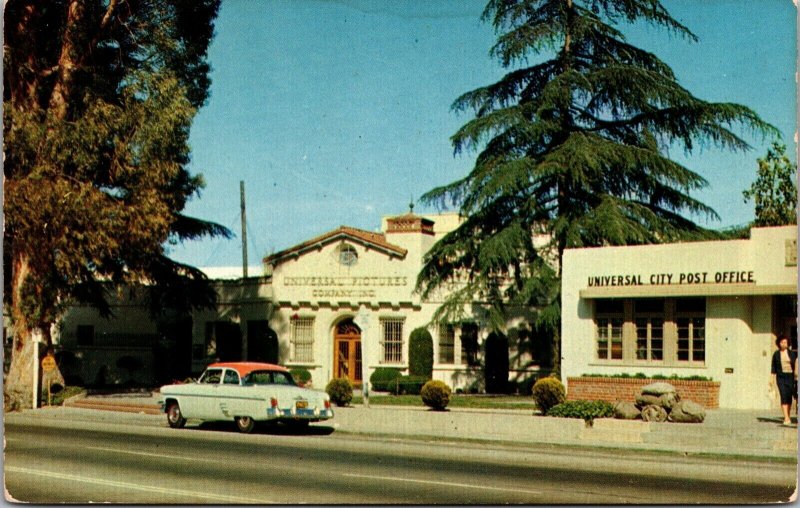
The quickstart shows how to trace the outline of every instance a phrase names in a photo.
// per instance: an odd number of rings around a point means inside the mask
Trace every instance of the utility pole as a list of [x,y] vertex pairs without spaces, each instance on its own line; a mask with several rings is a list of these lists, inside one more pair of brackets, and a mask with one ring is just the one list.
[[242,239],[242,253],[243,273],[243,277],[248,277],[248,269],[247,246],[246,223],[245,189],[243,179],[240,183],[241,223]]

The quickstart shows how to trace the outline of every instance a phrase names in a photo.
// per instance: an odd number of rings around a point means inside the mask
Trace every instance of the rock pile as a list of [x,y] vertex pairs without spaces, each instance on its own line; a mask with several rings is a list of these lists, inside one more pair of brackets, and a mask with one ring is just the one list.
[[659,422],[668,421],[686,423],[700,423],[704,421],[705,411],[701,405],[689,400],[681,400],[674,386],[665,382],[656,382],[643,387],[640,394],[636,396],[635,402],[619,402],[614,406],[615,418],[624,419],[634,419],[641,418],[646,421]]

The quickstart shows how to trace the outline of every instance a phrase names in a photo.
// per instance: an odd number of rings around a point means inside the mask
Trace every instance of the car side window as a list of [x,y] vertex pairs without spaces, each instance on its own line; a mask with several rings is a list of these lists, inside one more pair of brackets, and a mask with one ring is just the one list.
[[200,383],[205,384],[219,384],[222,374],[222,369],[207,369],[201,378]]
[[225,371],[223,383],[226,384],[230,384],[239,385],[239,376],[237,372],[229,369]]

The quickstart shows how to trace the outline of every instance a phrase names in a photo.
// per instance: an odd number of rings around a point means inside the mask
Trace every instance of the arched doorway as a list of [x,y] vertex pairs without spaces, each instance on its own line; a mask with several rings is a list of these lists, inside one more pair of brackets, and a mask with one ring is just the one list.
[[362,382],[361,343],[361,330],[353,321],[351,317],[338,323],[334,330],[334,377],[339,378],[343,377],[349,379],[355,386],[360,386]]

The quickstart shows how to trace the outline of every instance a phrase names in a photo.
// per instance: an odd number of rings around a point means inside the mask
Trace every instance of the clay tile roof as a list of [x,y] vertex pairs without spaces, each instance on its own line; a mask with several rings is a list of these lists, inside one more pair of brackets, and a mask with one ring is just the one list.
[[327,244],[346,238],[350,240],[375,249],[391,256],[403,257],[407,254],[407,250],[386,241],[385,235],[381,233],[377,233],[346,226],[340,226],[340,227],[294,246],[266,257],[262,260],[267,264],[272,264],[280,262],[290,256],[299,255],[303,252],[313,248],[321,247]]

